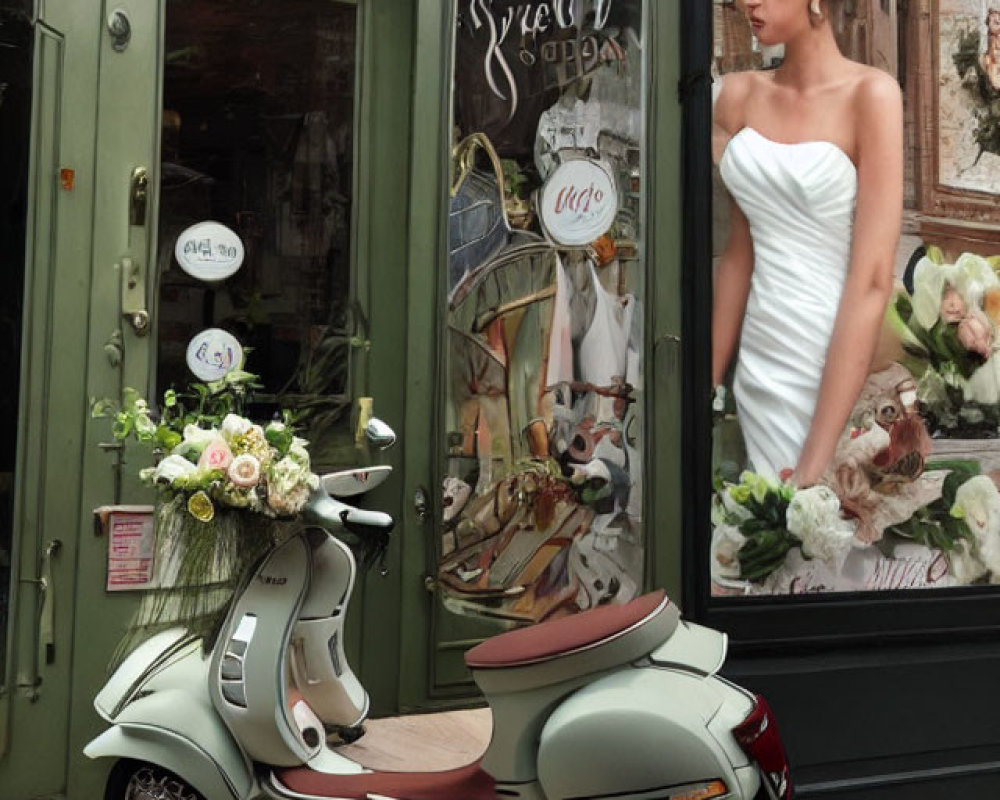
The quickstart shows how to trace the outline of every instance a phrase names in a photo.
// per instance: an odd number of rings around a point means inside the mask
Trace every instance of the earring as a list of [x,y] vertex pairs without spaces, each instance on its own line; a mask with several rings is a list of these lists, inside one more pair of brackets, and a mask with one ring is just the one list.
[[811,15],[818,18],[822,18],[823,14],[820,5],[820,0],[811,0],[809,11]]

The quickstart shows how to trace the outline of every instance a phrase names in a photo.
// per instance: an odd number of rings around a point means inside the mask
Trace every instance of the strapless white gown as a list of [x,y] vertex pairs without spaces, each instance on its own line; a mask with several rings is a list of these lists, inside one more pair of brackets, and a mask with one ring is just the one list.
[[786,468],[795,468],[812,419],[828,348],[849,263],[858,174],[852,161],[837,145],[823,140],[788,144],[770,140],[751,128],[743,128],[729,141],[720,161],[720,174],[749,223],[754,249],[754,270],[743,324],[733,390],[751,469],[773,478]]

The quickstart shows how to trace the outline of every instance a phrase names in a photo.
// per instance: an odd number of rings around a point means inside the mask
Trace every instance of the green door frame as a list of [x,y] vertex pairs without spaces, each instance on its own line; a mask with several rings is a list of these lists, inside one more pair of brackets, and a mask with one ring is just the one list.
[[[141,264],[151,264],[156,235],[163,1],[129,0],[114,3],[132,17],[132,41],[122,53],[111,51],[104,17],[113,8],[100,0],[46,0],[38,26],[32,154],[33,176],[26,293],[17,530],[23,531],[16,556],[21,589],[16,621],[12,616],[12,685],[0,692],[0,746],[8,745],[0,764],[0,795],[6,800],[46,797],[91,798],[100,796],[109,764],[91,762],[81,754],[83,745],[104,727],[91,703],[105,677],[108,660],[137,598],[104,592],[107,539],[94,533],[92,508],[110,502],[149,502],[130,476],[140,457],[100,447],[109,440],[106,421],[88,419],[91,399],[118,395],[123,386],[148,386],[153,338],[137,336],[121,317],[121,258],[128,255]],[[414,9],[408,0],[360,0],[355,219],[355,276],[367,345],[357,375],[356,394],[376,397],[376,413],[400,428],[406,399],[397,382],[405,367],[405,317],[399,312],[408,239],[398,223],[407,216]],[[390,554],[391,576],[362,581],[348,632],[351,657],[376,700],[375,711],[398,706],[399,540]],[[40,595],[37,590],[43,547],[53,537],[64,543],[53,564],[56,605],[55,663],[36,665]],[[127,224],[129,174],[140,164],[151,169],[148,227],[141,231]],[[399,475],[380,489],[371,502],[390,509],[402,506],[402,481]],[[75,188],[68,192],[57,188],[60,167],[75,169]],[[388,462],[401,462],[403,448],[388,454]],[[385,295],[386,287],[398,288],[396,297]]]
[[[67,780],[65,752],[69,729],[67,710],[74,665],[71,648],[80,535],[82,432],[86,423],[87,335],[91,309],[79,299],[89,297],[94,175],[93,158],[98,48],[82,46],[100,12],[100,3],[88,0],[70,4],[39,3],[35,32],[35,64],[27,240],[15,526],[15,570],[11,596],[10,681],[0,701],[5,748],[0,765],[0,794],[13,800],[62,794]],[[49,541],[62,542],[51,558],[47,593],[52,604],[51,640],[40,583]],[[73,189],[60,186],[60,168],[74,169]]]
[[[681,43],[680,4],[649,1],[650,74],[645,175],[648,179],[646,214],[648,283],[646,363],[651,365],[648,374],[645,456],[647,491],[648,586],[663,586],[678,603],[681,598],[681,292],[681,115],[678,95]],[[441,439],[439,382],[442,302],[437,275],[447,255],[446,205],[451,139],[452,38],[456,0],[417,0],[417,43],[414,66],[411,192],[410,196],[407,306],[406,413],[404,431],[414,444],[404,450],[405,497],[426,490],[434,506],[440,484],[437,444]],[[422,520],[411,502],[403,511],[401,668],[399,676],[399,706],[403,710],[448,706],[476,697],[472,683],[460,698],[435,687],[433,605],[438,599],[428,591],[426,577],[434,561],[433,518]]]

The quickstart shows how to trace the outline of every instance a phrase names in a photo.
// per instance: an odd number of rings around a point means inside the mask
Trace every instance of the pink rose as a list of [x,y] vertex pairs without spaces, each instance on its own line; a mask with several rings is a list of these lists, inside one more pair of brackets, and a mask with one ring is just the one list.
[[233,455],[231,450],[225,441],[220,436],[207,445],[199,459],[198,466],[204,468],[215,470],[227,470],[233,459]]
[[976,316],[967,316],[958,324],[957,335],[960,342],[967,350],[975,352],[988,359],[992,351],[992,328],[988,323]]

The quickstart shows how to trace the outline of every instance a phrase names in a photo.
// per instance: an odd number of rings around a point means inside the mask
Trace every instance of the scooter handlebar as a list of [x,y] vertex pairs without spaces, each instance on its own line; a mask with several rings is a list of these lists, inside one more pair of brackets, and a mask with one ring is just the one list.
[[353,507],[330,496],[322,487],[315,491],[304,509],[304,514],[309,521],[331,530],[344,529],[361,536],[371,533],[388,534],[394,526],[395,522],[392,516],[387,513]]

